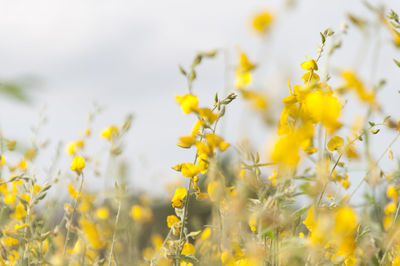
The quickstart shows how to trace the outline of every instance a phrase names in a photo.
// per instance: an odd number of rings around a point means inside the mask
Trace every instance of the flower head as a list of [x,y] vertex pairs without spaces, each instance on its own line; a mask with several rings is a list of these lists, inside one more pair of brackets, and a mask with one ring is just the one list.
[[272,13],[266,12],[265,11],[258,14],[253,18],[252,22],[252,26],[253,28],[257,33],[264,34],[267,32],[270,26],[273,21],[273,16],[270,14]]
[[185,94],[187,95],[179,96],[175,96],[176,101],[180,104],[181,107],[183,112],[186,114],[188,114],[196,110],[196,109],[198,105],[198,100],[196,95],[190,94]]
[[100,134],[101,136],[102,137],[109,140],[114,137],[118,135],[119,133],[119,131],[118,127],[112,125],[112,126],[109,127],[102,130]]
[[85,159],[83,157],[79,156],[75,156],[73,160],[72,159],[71,168],[72,171],[81,172],[85,167]]
[[186,188],[182,187],[181,188],[177,188],[175,191],[175,193],[171,201],[172,203],[172,207],[177,208],[183,207],[182,206],[182,202],[185,197],[186,197],[187,193],[187,192]]

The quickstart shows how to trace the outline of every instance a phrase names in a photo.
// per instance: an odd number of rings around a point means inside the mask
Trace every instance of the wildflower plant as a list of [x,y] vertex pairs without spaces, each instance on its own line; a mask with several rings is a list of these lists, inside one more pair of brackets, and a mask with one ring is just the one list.
[[[368,19],[349,14],[347,24],[338,30],[328,28],[315,35],[320,39],[316,52],[295,64],[296,72],[281,84],[283,95],[276,96],[256,84],[257,70],[265,62],[239,48],[231,55],[222,49],[197,54],[189,67],[178,66],[187,83],[187,91],[175,96],[175,102],[184,115],[193,118],[193,127],[176,139],[176,148],[192,151],[192,157],[171,166],[182,181],[173,185],[168,199],[137,191],[130,186],[124,146],[133,122],[133,115],[128,115],[122,123],[95,125],[94,121],[100,114],[101,108],[96,107],[82,133],[64,146],[65,157],[59,153],[51,160],[51,167],[43,173],[37,169],[42,151],[48,148],[48,140],[43,137],[41,129],[45,118],[33,130],[32,142],[25,146],[0,130],[0,247],[0,265],[260,265],[400,265],[399,219],[400,167],[396,144],[400,136],[400,122],[395,114],[386,114],[386,103],[380,100],[380,92],[388,86],[385,81],[365,76],[363,72],[331,61],[337,50],[346,48],[346,36],[349,27],[365,32],[374,25],[388,34],[387,44],[398,50],[400,22],[397,13],[365,3],[373,19]],[[268,137],[269,148],[254,148],[252,140],[226,141],[230,137],[222,135],[221,122],[240,100],[249,104],[252,116],[261,118],[272,137]],[[209,103],[200,102],[196,85],[198,66],[220,55],[236,57],[236,63],[225,67],[235,77],[227,83],[224,93],[211,93]],[[252,30],[265,42],[273,40],[268,36],[279,21],[279,13],[261,11],[251,21]],[[91,180],[98,183],[102,178],[105,188],[91,189]],[[362,117],[355,116],[349,106],[355,106],[365,113]],[[393,67],[400,67],[399,58],[388,58]],[[381,161],[392,162],[392,170]],[[372,145],[374,140],[381,141],[379,147]]]

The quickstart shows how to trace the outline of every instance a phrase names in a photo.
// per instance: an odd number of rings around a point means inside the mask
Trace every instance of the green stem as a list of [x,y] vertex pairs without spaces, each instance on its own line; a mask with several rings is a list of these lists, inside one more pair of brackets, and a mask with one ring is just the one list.
[[[70,234],[70,228],[71,224],[73,221],[74,215],[76,211],[77,206],[80,200],[81,194],[82,189],[84,181],[84,176],[82,172],[81,174],[80,172],[79,177],[81,177],[78,193],[77,199],[75,200],[73,208],[73,211],[69,220],[70,223],[69,223],[67,227],[67,231],[65,240],[64,245],[63,256],[65,256]],[[67,222],[65,223],[68,223],[68,219]]]
[[114,230],[112,239],[112,243],[110,252],[108,266],[111,266],[112,260],[112,258],[114,247],[116,235],[117,227],[120,214],[121,204],[121,200],[119,200],[118,205],[118,209],[116,217],[114,226]]
[[[384,156],[390,148],[397,140],[400,136],[400,132],[399,132],[392,141],[389,145],[381,155],[376,162],[377,165],[379,162]],[[366,174],[361,180],[351,194],[348,200],[352,199],[351,198],[361,186],[370,172],[370,170],[368,170]]]
[[[190,192],[193,180],[191,178],[188,185],[188,190],[187,195],[185,199],[184,209],[184,213],[182,219],[182,227],[180,232],[179,243],[178,253],[177,256],[180,256],[181,253],[183,248],[184,243],[182,243],[183,241],[186,221],[187,217],[189,201],[190,196]],[[177,261],[177,262],[179,266],[180,260],[180,258],[179,257]],[[196,159],[197,161],[197,157],[196,155]]]

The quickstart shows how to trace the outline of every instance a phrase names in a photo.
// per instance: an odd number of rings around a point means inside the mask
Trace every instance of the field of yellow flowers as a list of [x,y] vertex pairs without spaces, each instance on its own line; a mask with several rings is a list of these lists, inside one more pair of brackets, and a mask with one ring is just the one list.
[[[97,116],[97,109],[89,117],[88,126],[55,157],[68,157],[69,169],[48,169],[49,180],[41,184],[34,173],[38,163],[37,157],[46,144],[37,135],[22,152],[12,136],[0,133],[0,265],[261,265],[400,265],[400,161],[394,147],[400,135],[400,114],[386,114],[384,101],[379,100],[379,91],[387,88],[385,79],[373,80],[360,74],[357,70],[330,64],[332,58],[345,42],[349,26],[364,33],[377,26],[391,38],[378,40],[400,50],[400,19],[395,11],[366,3],[371,20],[349,14],[347,22],[338,29],[327,28],[319,33],[320,39],[317,50],[295,66],[303,74],[289,78],[284,98],[272,99],[265,90],[259,90],[254,84],[254,73],[261,64],[238,46],[234,67],[228,68],[234,75],[233,86],[223,95],[210,95],[208,102],[199,102],[196,85],[198,67],[222,53],[220,49],[198,53],[189,66],[177,69],[187,81],[187,86],[175,100],[183,115],[193,118],[193,126],[177,138],[177,149],[189,149],[193,156],[170,166],[181,175],[184,186],[175,186],[168,201],[143,194],[136,194],[128,189],[129,179],[126,167],[118,161],[123,149],[126,134],[131,128],[134,117],[128,114],[122,124],[108,125],[100,132],[94,132],[90,124]],[[248,103],[254,115],[263,121],[275,140],[269,149],[251,147],[247,141],[229,144],[219,130],[219,124],[237,101]],[[280,13],[262,10],[251,19],[251,28],[258,37],[266,41]],[[108,147],[105,161],[85,149],[89,138]],[[89,174],[104,178],[104,189],[92,189],[86,180]],[[357,103],[364,116],[355,116],[347,106]],[[400,68],[398,53],[385,61]],[[393,161],[392,168],[382,164],[383,159]],[[377,148],[370,143],[376,138],[382,144]],[[379,138],[384,131],[391,137]],[[68,183],[60,182],[60,178],[68,178]],[[374,36],[370,34],[368,41],[374,41]],[[66,201],[58,195],[67,195]],[[116,180],[112,185],[106,180]]]

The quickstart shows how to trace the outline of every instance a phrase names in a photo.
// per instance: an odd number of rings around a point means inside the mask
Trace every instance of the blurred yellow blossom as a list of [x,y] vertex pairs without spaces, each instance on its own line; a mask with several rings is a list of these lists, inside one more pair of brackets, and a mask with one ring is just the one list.
[[109,215],[109,211],[108,208],[104,207],[101,207],[96,210],[96,214],[97,218],[101,219],[102,220],[108,219]]
[[341,147],[344,145],[344,139],[339,136],[335,136],[331,138],[328,143],[327,146],[330,151],[336,151]]
[[310,70],[314,71],[318,70],[318,67],[317,62],[313,59],[311,59],[302,63],[301,64],[301,68],[307,71],[312,71]]
[[71,165],[71,169],[72,171],[81,172],[85,167],[85,159],[83,157],[79,156],[75,156],[72,161]]
[[103,129],[100,134],[101,136],[102,137],[108,140],[112,140],[111,139],[119,134],[119,130],[117,126],[112,125],[107,128]]
[[253,29],[257,32],[261,34],[265,34],[273,21],[273,17],[271,13],[265,11],[258,14],[253,18],[252,23]]
[[175,96],[176,101],[180,104],[181,107],[183,112],[186,114],[188,114],[196,110],[196,109],[198,105],[198,100],[196,95],[190,94],[185,94],[187,95],[179,96]]
[[182,202],[185,197],[186,197],[187,193],[187,192],[186,188],[182,187],[181,188],[177,188],[175,191],[175,193],[171,201],[172,203],[172,207],[177,208],[183,207],[182,206]]

